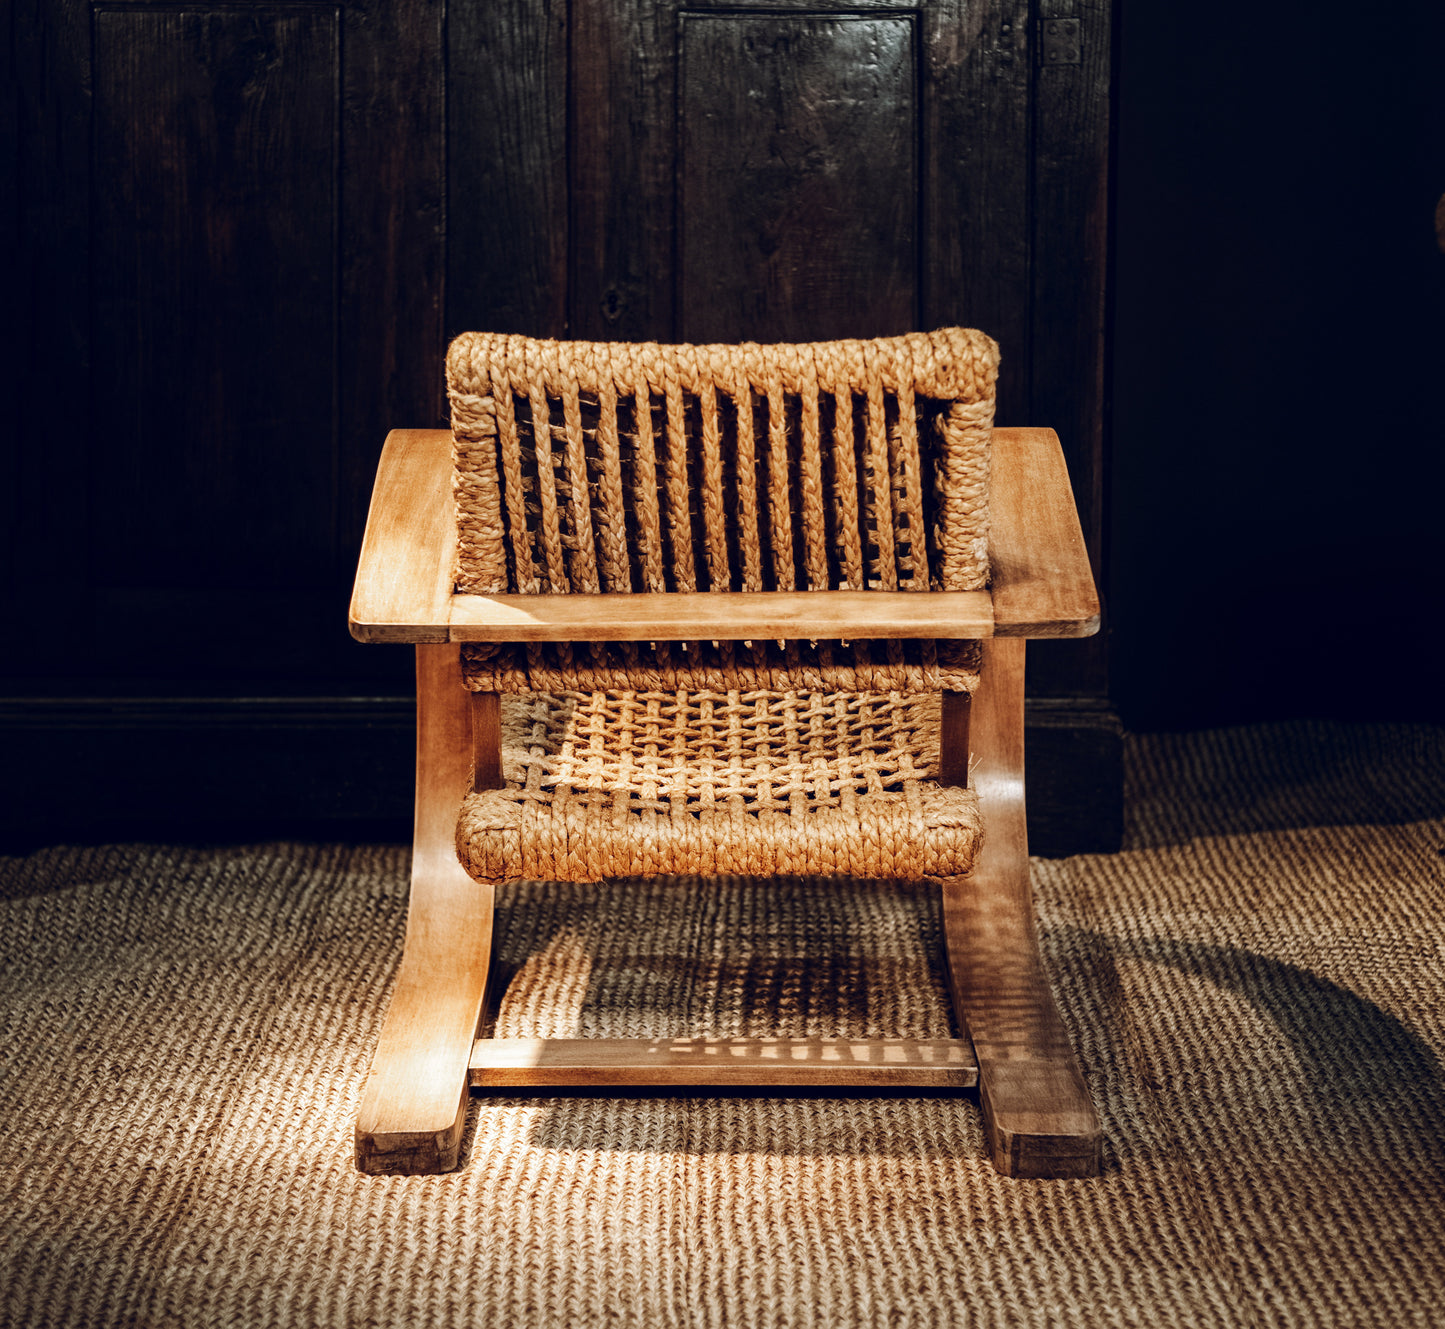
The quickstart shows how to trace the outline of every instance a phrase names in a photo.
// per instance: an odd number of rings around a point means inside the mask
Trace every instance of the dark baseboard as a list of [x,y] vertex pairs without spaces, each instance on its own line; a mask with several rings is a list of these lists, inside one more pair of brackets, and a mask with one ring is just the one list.
[[1105,699],[1091,698],[1031,699],[1026,702],[1025,759],[1030,853],[1047,857],[1060,857],[1079,853],[1114,852],[1120,847],[1123,831],[1123,731],[1117,714]]
[[0,840],[9,851],[49,844],[134,840],[204,842],[289,838],[393,841],[410,839],[415,730],[412,698],[354,697],[92,698],[0,699]]
[[[395,697],[218,698],[90,698],[0,699],[0,851],[18,852],[50,844],[125,840],[222,841],[288,838],[404,841],[410,838],[415,703]],[[1094,699],[1030,701],[1026,734],[1030,841],[1033,852],[1050,856],[1118,848],[1122,823],[1122,735],[1115,713]]]

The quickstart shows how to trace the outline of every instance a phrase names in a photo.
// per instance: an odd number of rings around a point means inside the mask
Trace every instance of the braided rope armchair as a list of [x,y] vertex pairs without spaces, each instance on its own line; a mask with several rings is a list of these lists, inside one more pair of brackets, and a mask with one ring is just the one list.
[[[418,661],[417,833],[407,951],[357,1126],[358,1163],[366,1171],[439,1171],[455,1166],[468,1085],[869,1084],[978,1086],[994,1163],[1013,1175],[1086,1175],[1098,1169],[1099,1127],[1039,964],[1028,883],[1022,783],[1022,638],[1088,634],[1099,611],[1057,441],[1048,430],[993,430],[997,348],[982,332],[949,329],[882,340],[775,346],[666,346],[551,342],[466,333],[447,355],[453,432],[395,431],[383,454],[350,617],[357,638],[415,643]],[[582,881],[676,873],[934,878],[942,889],[952,997],[964,1037],[951,1040],[824,1040],[782,1048],[475,1038],[484,1010],[494,886],[512,879]]]

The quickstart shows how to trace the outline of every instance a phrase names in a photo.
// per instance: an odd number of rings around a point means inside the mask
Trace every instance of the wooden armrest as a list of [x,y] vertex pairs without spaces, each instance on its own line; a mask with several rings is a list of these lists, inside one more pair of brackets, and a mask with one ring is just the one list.
[[945,638],[975,639],[993,636],[992,604],[988,592],[805,591],[748,593],[735,592],[453,596],[450,616],[451,641],[518,641],[799,640]]
[[450,640],[449,622],[454,576],[456,525],[451,486],[452,462],[450,433],[443,430],[394,429],[385,440],[370,507],[349,614],[352,636],[366,642],[442,643]]
[[397,430],[388,435],[380,460],[350,611],[351,633],[361,641],[427,643],[458,641],[846,639],[885,638],[978,638],[992,635],[992,609],[988,592],[911,593],[841,592],[479,596],[452,594],[456,528],[451,486],[451,436],[444,430]]
[[885,638],[979,639],[997,635],[1045,637],[1087,636],[1098,629],[1099,606],[1058,438],[1048,429],[995,430],[991,510],[993,592],[892,592],[866,591],[593,595],[453,595],[456,525],[451,489],[451,438],[445,430],[395,430],[386,438],[374,490],[350,611],[352,636],[368,642],[442,643],[447,641],[872,639]]
[[1000,428],[993,430],[990,490],[991,557],[994,634],[998,636],[1041,637],[1084,637],[1098,632],[1100,605],[1062,451],[1055,431],[1045,428]]

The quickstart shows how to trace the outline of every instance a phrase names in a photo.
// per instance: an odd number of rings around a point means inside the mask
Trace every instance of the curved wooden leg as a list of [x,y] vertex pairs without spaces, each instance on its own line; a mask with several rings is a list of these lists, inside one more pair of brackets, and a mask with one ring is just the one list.
[[1014,1177],[1080,1177],[1098,1175],[1102,1142],[1099,1122],[1046,979],[1039,954],[1028,867],[1023,761],[1024,639],[997,639],[985,643],[981,683],[972,707],[973,744],[979,760],[972,775],[984,813],[985,841],[972,874],[943,879],[943,909],[950,981],[955,1010],[975,1045],[984,1126],[993,1162],[1000,1172]]
[[493,918],[493,889],[472,880],[458,863],[455,847],[456,818],[471,776],[470,702],[461,680],[458,645],[421,645],[416,648],[418,721],[415,831],[410,904],[404,956],[359,1113],[355,1132],[357,1165],[364,1172],[414,1174],[445,1172],[457,1166],[468,1092],[468,1065],[484,1007]]

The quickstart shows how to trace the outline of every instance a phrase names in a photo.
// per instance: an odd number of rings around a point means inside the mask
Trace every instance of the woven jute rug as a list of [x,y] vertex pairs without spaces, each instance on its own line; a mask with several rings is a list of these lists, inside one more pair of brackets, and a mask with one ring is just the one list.
[[[352,1167],[351,1124],[401,948],[407,849],[298,845],[58,849],[0,862],[4,936],[0,1319],[6,1325],[1099,1325],[1431,1325],[1445,1315],[1445,738],[1436,728],[1286,725],[1132,742],[1130,849],[1034,865],[1048,964],[1104,1119],[1107,1172],[1092,1182],[1003,1181],[985,1161],[976,1105],[968,1096],[474,1098],[463,1169],[439,1178],[363,1178]],[[904,884],[678,880],[633,885],[517,887],[504,892],[498,958],[508,982],[495,1021],[503,1034],[947,1034],[935,907],[927,890]]]

